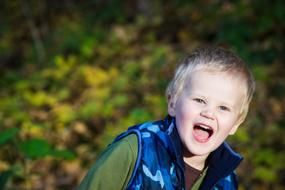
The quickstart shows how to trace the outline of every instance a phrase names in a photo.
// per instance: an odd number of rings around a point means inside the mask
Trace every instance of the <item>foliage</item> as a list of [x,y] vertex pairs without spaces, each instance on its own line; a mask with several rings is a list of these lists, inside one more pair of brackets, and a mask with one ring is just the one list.
[[0,189],[74,189],[100,152],[114,137],[131,125],[148,120],[160,119],[166,115],[166,101],[164,94],[167,83],[172,76],[176,63],[182,55],[199,46],[209,44],[219,45],[235,51],[246,60],[253,71],[257,82],[257,88],[248,118],[236,135],[229,139],[232,145],[244,155],[245,159],[238,171],[241,189],[282,189],[284,185],[285,158],[283,150],[285,146],[284,135],[285,94],[284,43],[284,2],[278,0],[273,2],[261,1],[188,1],[184,0],[168,1],[128,1],[111,0],[105,1],[24,1],[3,1],[0,13],[2,19],[0,23],[0,75]]

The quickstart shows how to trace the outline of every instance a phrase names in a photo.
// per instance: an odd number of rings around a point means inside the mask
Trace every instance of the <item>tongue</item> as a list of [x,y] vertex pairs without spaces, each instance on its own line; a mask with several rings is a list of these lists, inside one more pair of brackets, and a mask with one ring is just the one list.
[[195,128],[194,131],[194,136],[197,141],[202,143],[206,142],[209,138],[209,136],[210,136],[208,132],[199,128]]

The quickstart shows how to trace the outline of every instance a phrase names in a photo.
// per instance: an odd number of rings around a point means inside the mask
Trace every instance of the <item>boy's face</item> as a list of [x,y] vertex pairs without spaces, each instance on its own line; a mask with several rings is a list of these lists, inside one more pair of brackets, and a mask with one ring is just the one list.
[[239,79],[234,79],[234,76],[225,73],[204,71],[200,70],[193,73],[188,83],[181,94],[180,94],[175,103],[171,97],[170,97],[168,105],[168,113],[176,118],[177,129],[181,140],[187,153],[195,155],[206,156],[220,145],[226,138],[230,134],[234,134],[240,124],[239,117],[242,104],[245,97],[245,85],[243,81]]

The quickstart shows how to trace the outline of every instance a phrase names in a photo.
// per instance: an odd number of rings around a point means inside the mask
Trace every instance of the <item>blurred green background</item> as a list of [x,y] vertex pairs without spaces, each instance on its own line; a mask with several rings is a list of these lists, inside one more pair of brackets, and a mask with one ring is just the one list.
[[240,128],[237,134],[229,139],[233,147],[244,155],[245,159],[238,170],[240,185],[240,189],[285,189],[285,69],[284,65],[285,55],[285,1],[279,0],[268,1],[248,0],[233,1],[221,0],[202,0],[198,1],[176,0],[85,0],[43,1],[29,0],[8,1],[3,0],[0,9],[0,189],[43,189],[48,190],[59,189],[75,189],[100,152],[117,135],[131,125],[150,120],[162,119],[166,114],[166,101],[164,93],[167,84],[173,74],[175,66],[181,56],[197,47],[209,44],[221,46],[232,50],[242,57],[249,64],[257,81],[257,89],[247,120]]

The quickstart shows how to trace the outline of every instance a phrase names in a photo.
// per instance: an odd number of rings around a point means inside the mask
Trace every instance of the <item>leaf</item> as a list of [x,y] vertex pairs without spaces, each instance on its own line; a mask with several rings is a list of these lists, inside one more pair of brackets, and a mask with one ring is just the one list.
[[275,171],[273,170],[269,170],[271,169],[262,166],[258,166],[255,170],[254,172],[254,176],[261,180],[262,180],[268,183],[274,183],[275,180],[276,182],[277,175]]
[[0,145],[1,145],[5,144],[8,140],[12,139],[19,131],[19,129],[17,128],[11,128],[7,129],[1,133],[0,134]]
[[27,156],[31,158],[41,158],[50,154],[51,152],[51,147],[49,143],[45,140],[41,139],[37,139],[35,138],[26,141],[20,144],[20,148],[23,153]]
[[86,102],[86,104],[83,104],[79,110],[78,112],[80,117],[85,120],[87,120],[91,118],[95,115],[99,113],[100,113],[101,108],[102,106],[95,101],[89,101],[91,102]]
[[76,157],[75,154],[70,151],[66,150],[53,150],[51,153],[51,155],[55,157],[60,158],[71,160],[75,158]]
[[6,170],[8,171],[5,171],[1,173],[0,174],[0,189],[4,189],[6,184],[11,176],[13,175],[13,172],[10,170]]

